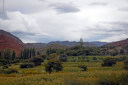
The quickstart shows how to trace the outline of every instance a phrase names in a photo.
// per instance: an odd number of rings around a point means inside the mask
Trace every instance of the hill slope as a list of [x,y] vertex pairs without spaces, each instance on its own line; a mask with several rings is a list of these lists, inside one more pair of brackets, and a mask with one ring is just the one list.
[[18,42],[19,44],[23,45],[23,42],[18,38],[10,33],[3,30],[0,30],[0,35],[4,35],[5,36],[10,37]]
[[117,42],[110,43],[104,46],[108,46],[119,47],[128,47],[128,39],[124,39],[126,40],[117,41]]
[[19,43],[14,39],[10,37],[4,35],[0,35],[0,50],[10,49],[12,52],[14,50],[16,53],[17,56],[19,52],[20,54],[20,52],[23,47],[24,46]]

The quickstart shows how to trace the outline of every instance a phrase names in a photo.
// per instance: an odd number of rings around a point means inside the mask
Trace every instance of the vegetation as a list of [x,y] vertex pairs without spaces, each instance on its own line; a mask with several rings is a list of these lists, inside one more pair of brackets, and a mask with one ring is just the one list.
[[20,67],[21,68],[33,68],[35,66],[34,63],[23,63],[25,64],[21,64]]
[[29,62],[32,63],[36,64],[34,65],[37,66],[42,64],[40,63],[44,61],[43,58],[39,57],[34,57],[32,58],[31,58]]
[[53,72],[51,71],[57,71],[55,72],[62,71],[62,65],[61,61],[54,59],[50,59],[52,60],[48,60],[48,61],[45,65],[45,71],[49,73]]
[[86,71],[87,70],[87,66],[85,65],[79,65],[78,67],[82,69],[81,71]]
[[17,57],[15,52],[8,49],[4,51],[5,52],[0,51],[0,85],[29,85],[27,84],[36,85],[86,85],[127,85],[128,81],[128,73],[126,69],[128,68],[128,60],[127,62],[128,56],[126,55],[127,51],[127,48],[120,49],[118,50],[113,47],[84,47],[82,42],[81,41],[81,46],[76,46],[65,49],[58,49],[48,48],[45,55],[42,52],[35,48],[24,48],[21,52],[18,57]]
[[113,66],[111,65],[116,64],[116,60],[117,59],[113,58],[107,57],[109,58],[106,58],[103,62],[102,66]]
[[124,63],[125,66],[124,67],[127,71],[128,69],[128,61],[127,59]]

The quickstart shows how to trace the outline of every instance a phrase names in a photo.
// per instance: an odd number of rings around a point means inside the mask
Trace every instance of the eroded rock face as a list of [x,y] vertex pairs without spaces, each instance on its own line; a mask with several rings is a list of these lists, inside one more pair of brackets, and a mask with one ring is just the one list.
[[21,51],[23,47],[23,45],[19,43],[14,39],[10,37],[4,35],[0,35],[0,50],[10,49],[12,52],[14,50],[15,51],[17,56],[18,56],[18,55]]

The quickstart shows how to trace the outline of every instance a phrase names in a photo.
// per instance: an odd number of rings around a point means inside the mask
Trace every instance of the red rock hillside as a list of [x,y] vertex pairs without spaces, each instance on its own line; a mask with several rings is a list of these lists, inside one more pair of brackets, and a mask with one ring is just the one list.
[[20,54],[22,47],[23,49],[23,45],[18,43],[16,40],[10,37],[8,37],[4,35],[0,35],[0,50],[10,49],[12,52],[14,50],[16,53],[17,56],[19,52]]
[[105,46],[109,46],[120,47],[128,47],[128,39],[120,41],[119,41],[108,44]]

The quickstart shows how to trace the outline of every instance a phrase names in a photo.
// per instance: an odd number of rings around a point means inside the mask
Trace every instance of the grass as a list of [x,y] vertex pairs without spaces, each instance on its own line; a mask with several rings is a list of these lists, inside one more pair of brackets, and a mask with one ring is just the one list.
[[[123,62],[119,62],[115,65],[111,67],[102,67],[101,64],[103,62],[66,62],[64,63],[63,64],[63,71],[59,72],[52,72],[52,74],[46,73],[44,69],[44,65],[42,64],[41,66],[33,67],[35,68],[21,69],[19,68],[19,64],[10,66],[9,68],[18,69],[18,72],[20,73],[6,74],[0,74],[0,85],[104,85],[100,83],[99,84],[99,80],[101,82],[105,82],[101,79],[104,79],[105,81],[109,81],[108,78],[112,78],[111,77],[110,75],[114,73],[115,75],[119,75],[119,76],[123,74],[127,73],[124,69],[123,71],[123,66],[124,66]],[[83,65],[83,64],[87,65],[88,69],[86,70],[88,71],[82,72],[80,68],[78,68],[79,65]],[[106,85],[112,85],[110,84],[103,84]],[[116,77],[117,79],[119,78],[117,77]],[[112,80],[116,81],[113,79],[112,79]]]

